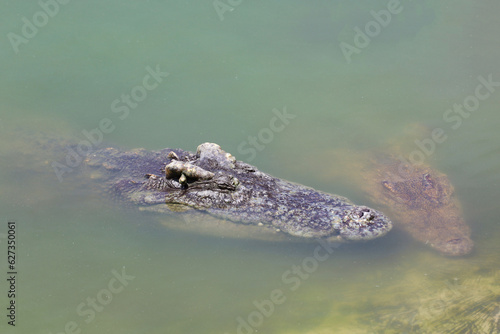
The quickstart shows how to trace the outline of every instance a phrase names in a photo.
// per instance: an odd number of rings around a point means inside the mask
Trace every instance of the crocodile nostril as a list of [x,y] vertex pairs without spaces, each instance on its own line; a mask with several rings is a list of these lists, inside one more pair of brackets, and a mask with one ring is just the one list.
[[362,210],[361,208],[359,212],[358,210],[358,217],[361,219],[365,219],[369,221],[370,221],[374,220],[375,216],[371,210],[367,208],[363,208]]

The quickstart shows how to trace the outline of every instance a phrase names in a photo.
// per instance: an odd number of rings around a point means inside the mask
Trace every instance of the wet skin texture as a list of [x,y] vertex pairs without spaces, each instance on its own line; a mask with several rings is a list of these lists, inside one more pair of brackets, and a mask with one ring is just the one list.
[[196,153],[175,149],[164,149],[160,151],[147,151],[143,149],[124,151],[112,148],[101,149],[88,156],[85,161],[85,169],[89,176],[104,186],[109,193],[148,211],[167,213],[171,211],[183,212],[188,214],[193,211],[206,213],[212,216],[246,226],[251,225],[271,228],[275,231],[299,238],[322,238],[328,241],[370,240],[385,235],[392,227],[390,220],[381,213],[368,207],[355,205],[346,198],[317,191],[311,188],[276,178],[259,171],[256,167],[235,159],[232,155],[223,151],[217,144],[205,143],[199,146]]

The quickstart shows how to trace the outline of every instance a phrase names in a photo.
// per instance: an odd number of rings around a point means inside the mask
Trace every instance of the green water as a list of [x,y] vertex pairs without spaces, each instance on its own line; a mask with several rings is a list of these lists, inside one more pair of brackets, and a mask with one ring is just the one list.
[[[479,92],[487,95],[467,117],[445,112],[474,94],[482,76],[500,82],[499,5],[496,1],[469,2],[465,1],[417,1],[355,3],[348,1],[232,1],[231,9],[219,14],[211,1],[73,1],[50,8],[45,23],[40,3],[1,0],[0,127],[3,135],[0,201],[0,270],[6,275],[6,221],[18,222],[18,288],[16,328],[7,325],[7,283],[0,284],[1,333],[237,333],[240,319],[252,322],[257,333],[420,333],[431,332],[453,333],[439,324],[440,319],[468,322],[457,309],[471,300],[465,291],[476,291],[481,298],[475,306],[490,310],[491,319],[498,311],[499,218],[500,174],[500,86]],[[70,179],[59,183],[52,172],[24,171],[18,166],[30,162],[29,156],[4,153],[14,147],[15,133],[5,138],[12,125],[40,117],[39,130],[56,127],[56,132],[74,131],[78,139],[84,139],[82,131],[92,131],[106,117],[115,128],[103,137],[108,145],[154,149],[173,147],[195,150],[198,144],[208,141],[219,143],[225,150],[271,174],[345,196],[358,203],[366,201],[360,189],[323,175],[336,166],[325,153],[340,148],[355,150],[370,149],[405,133],[408,123],[443,129],[447,137],[427,159],[450,177],[461,200],[476,246],[474,254],[462,259],[446,258],[397,231],[371,243],[340,246],[310,273],[299,279],[286,273],[315,253],[316,244],[277,244],[216,238],[168,230],[157,224],[158,218],[111,205],[90,190],[72,189]],[[355,46],[355,29],[375,20],[370,11],[386,10],[389,4],[396,14],[347,60],[342,51],[341,42]],[[269,135],[274,114],[285,109],[291,116]],[[264,305],[274,292],[281,292],[280,302],[256,315],[257,305]],[[169,74],[145,82],[151,90],[142,89],[144,77],[157,68]],[[247,137],[261,134],[260,149],[252,155]],[[115,276],[123,273],[130,276],[121,290]],[[127,106],[121,95],[135,93],[137,99]],[[88,303],[87,297],[101,299],[94,310]],[[40,26],[31,32],[22,17]],[[461,333],[484,333],[484,329],[464,329]],[[448,283],[457,282],[462,290],[453,290]],[[408,314],[417,316],[408,326]]]

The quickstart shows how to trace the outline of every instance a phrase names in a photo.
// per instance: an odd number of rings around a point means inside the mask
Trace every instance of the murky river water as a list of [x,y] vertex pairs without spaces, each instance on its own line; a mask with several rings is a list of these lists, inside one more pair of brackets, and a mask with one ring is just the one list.
[[[367,333],[499,333],[500,323],[499,245],[500,135],[499,4],[495,1],[470,2],[466,1],[378,1],[362,4],[345,1],[193,1],[58,1],[22,2],[2,0],[0,106],[1,137],[0,246],[2,277],[7,277],[7,221],[17,221],[16,327],[8,325],[8,283],[0,283],[1,333]],[[29,143],[18,143],[13,124],[35,120],[38,130],[65,135],[72,131],[79,140],[100,126],[108,129],[101,139],[108,145],[154,149],[177,147],[194,151],[200,142],[217,142],[227,151],[273,175],[348,197],[359,205],[367,201],[360,189],[338,177],[338,166],[328,153],[340,149],[363,152],[395,140],[448,175],[460,199],[476,246],[472,255],[462,258],[446,258],[398,230],[370,243],[346,245],[324,252],[324,262],[311,263],[317,244],[280,244],[212,237],[169,230],[157,223],[163,219],[110,204],[90,187],[74,187],[68,174],[61,183],[50,169],[22,168],[31,163]],[[447,139],[420,147],[414,143],[430,136],[408,135],[407,128],[413,123],[443,130]]]

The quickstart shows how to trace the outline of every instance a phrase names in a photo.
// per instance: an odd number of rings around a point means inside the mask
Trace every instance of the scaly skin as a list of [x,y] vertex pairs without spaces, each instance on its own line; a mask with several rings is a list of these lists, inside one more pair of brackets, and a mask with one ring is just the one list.
[[112,193],[144,210],[165,213],[173,211],[188,215],[201,212],[225,221],[232,222],[230,227],[238,231],[237,225],[243,227],[255,227],[306,239],[321,238],[330,241],[370,240],[385,235],[392,227],[390,220],[380,212],[364,206],[356,206],[344,197],[324,193],[310,188],[273,177],[244,162],[238,161],[231,155],[223,151],[217,144],[206,143],[199,146],[196,154],[178,149],[164,149],[160,151],[147,151],[143,149],[127,151],[121,151],[113,148],[101,149],[89,155],[85,160],[85,169],[91,178],[96,180]]

